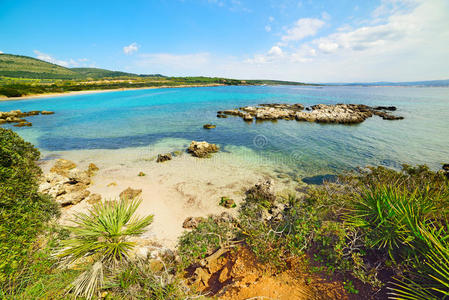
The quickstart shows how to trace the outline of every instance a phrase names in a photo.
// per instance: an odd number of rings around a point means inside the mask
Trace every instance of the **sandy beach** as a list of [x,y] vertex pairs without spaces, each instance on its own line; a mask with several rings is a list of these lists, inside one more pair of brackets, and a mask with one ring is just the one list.
[[178,88],[201,87],[206,87],[223,86],[223,84],[208,84],[206,85],[189,85],[167,86],[160,86],[132,88],[109,89],[95,90],[75,91],[60,93],[47,93],[43,94],[29,95],[18,97],[11,97],[11,98],[0,95],[0,101],[11,101],[44,98],[58,97],[67,96],[80,95],[98,93],[123,91],[130,90],[140,90],[155,89]]
[[[196,158],[187,153],[183,153],[164,163],[156,163],[154,155],[157,151],[172,151],[180,149],[161,146],[150,152],[146,147],[114,150],[92,150],[66,151],[44,155],[40,165],[44,172],[48,172],[58,157],[70,160],[76,163],[79,169],[86,169],[89,163],[95,163],[99,168],[89,188],[90,192],[101,194],[103,201],[117,199],[121,191],[129,187],[136,189],[142,189],[142,203],[138,210],[139,215],[154,214],[154,220],[148,231],[141,237],[158,243],[165,247],[172,248],[176,246],[177,240],[183,231],[182,224],[187,217],[195,217],[226,212],[233,214],[237,213],[237,208],[227,209],[218,205],[222,196],[231,197],[237,204],[241,202],[247,189],[257,183],[277,176],[265,168],[244,160],[229,152],[221,152],[214,154],[211,158],[203,159]],[[62,222],[67,224],[69,219],[77,212],[86,210],[92,206],[85,201],[78,204],[63,208]],[[276,191],[282,193],[293,186],[291,181],[284,179],[275,180]],[[138,177],[138,172],[145,172],[145,176]]]

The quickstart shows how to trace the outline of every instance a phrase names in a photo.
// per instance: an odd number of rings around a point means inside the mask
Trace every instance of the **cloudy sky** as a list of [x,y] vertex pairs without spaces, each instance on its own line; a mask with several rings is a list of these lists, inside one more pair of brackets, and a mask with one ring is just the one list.
[[210,0],[58,1],[32,1],[0,0],[0,52],[27,55],[68,67],[97,67],[145,74],[158,73],[175,76],[196,75],[254,79],[277,79],[307,82],[402,81],[449,79],[449,0],[288,0]]

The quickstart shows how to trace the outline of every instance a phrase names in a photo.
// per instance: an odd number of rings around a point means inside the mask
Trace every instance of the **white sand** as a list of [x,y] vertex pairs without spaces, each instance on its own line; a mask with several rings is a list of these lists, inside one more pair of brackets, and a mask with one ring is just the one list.
[[[104,200],[114,199],[118,198],[119,193],[128,187],[136,189],[142,189],[142,203],[138,210],[139,215],[154,214],[154,222],[143,236],[172,249],[183,230],[182,223],[188,216],[204,216],[224,212],[236,213],[237,209],[227,209],[218,205],[221,196],[227,196],[235,200],[237,204],[241,202],[244,195],[244,191],[256,183],[274,176],[271,170],[272,166],[252,162],[237,154],[226,152],[221,152],[213,154],[212,158],[202,159],[196,158],[187,153],[183,153],[164,163],[156,163],[155,157],[156,153],[163,153],[184,149],[180,147],[185,141],[169,141],[160,145],[152,146],[150,151],[148,147],[113,150],[87,150],[44,153],[44,157],[53,159],[57,156],[74,161],[80,169],[84,169],[93,161],[100,169],[94,177],[89,190],[93,193],[101,194]],[[63,219],[79,211],[83,211],[90,207],[86,200],[63,211]],[[293,183],[283,179],[283,183],[276,181],[276,190],[281,191]],[[44,160],[40,164],[45,173],[53,164],[54,160]],[[137,176],[140,171],[146,173],[144,177]],[[108,186],[111,182],[116,182],[116,186]]]

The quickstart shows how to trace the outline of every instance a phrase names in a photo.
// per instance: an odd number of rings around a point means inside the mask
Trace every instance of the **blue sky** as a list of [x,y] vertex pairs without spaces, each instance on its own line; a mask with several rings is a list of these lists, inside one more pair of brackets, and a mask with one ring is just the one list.
[[332,82],[389,80],[396,81],[449,78],[449,0],[341,0],[337,1],[287,0],[217,0],[75,1],[34,1],[0,0],[0,52],[27,55],[70,67],[96,67],[140,73],[160,73],[168,75],[195,75],[294,80],[309,82]]

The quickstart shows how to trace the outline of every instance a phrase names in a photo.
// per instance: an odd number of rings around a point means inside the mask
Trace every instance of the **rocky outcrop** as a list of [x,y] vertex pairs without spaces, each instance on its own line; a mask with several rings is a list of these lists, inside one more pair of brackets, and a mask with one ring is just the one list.
[[142,189],[133,189],[129,187],[128,188],[121,192],[119,196],[121,200],[122,199],[131,200],[137,198],[141,195],[142,191]]
[[280,119],[312,122],[325,123],[351,124],[361,123],[375,114],[385,120],[399,120],[404,118],[390,114],[388,111],[395,111],[397,108],[393,106],[380,106],[372,107],[361,104],[340,104],[332,105],[320,104],[307,107],[305,112],[303,104],[281,104],[275,103],[273,104],[261,104],[258,106],[248,106],[237,109],[231,110],[218,111],[218,117],[229,115],[242,117],[246,121],[251,121],[255,118],[257,120],[276,120]]
[[156,160],[157,163],[159,163],[167,161],[172,159],[172,155],[169,153],[165,154],[158,154],[158,156]]
[[45,174],[39,187],[39,192],[52,196],[61,206],[74,205],[86,199],[90,196],[90,192],[87,189],[91,183],[91,178],[92,174],[88,170],[82,171],[76,168],[76,164],[70,161],[62,159],[59,159],[51,169],[49,173]]
[[4,112],[0,112],[0,124],[11,123],[19,123],[14,125],[16,127],[28,127],[32,126],[32,123],[27,121],[28,120],[23,119],[23,117],[33,116],[41,114],[43,115],[50,114],[54,114],[54,112],[44,111],[35,111],[23,112],[20,110],[12,110],[14,111]]
[[192,141],[188,149],[188,152],[197,157],[202,158],[208,157],[211,153],[214,153],[219,151],[219,147],[215,144],[211,144],[207,142],[203,141],[200,142],[196,141]]
[[62,159],[58,159],[50,170],[50,172],[58,174],[63,176],[67,176],[68,172],[72,169],[76,168],[76,164],[73,162],[68,160]]

